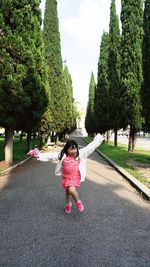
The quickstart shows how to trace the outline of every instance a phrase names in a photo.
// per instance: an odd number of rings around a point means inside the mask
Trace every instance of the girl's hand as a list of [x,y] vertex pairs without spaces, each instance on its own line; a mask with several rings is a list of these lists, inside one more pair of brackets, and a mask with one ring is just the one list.
[[103,136],[99,133],[94,137],[94,141],[96,141],[100,142],[101,140],[101,143],[104,139]]

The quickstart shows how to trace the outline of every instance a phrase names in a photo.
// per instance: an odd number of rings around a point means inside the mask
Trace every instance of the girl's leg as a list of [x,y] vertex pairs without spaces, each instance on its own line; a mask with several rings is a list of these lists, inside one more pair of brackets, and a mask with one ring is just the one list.
[[71,202],[71,195],[68,189],[69,189],[67,186],[66,191],[66,203],[68,206]]
[[68,205],[70,202],[70,197],[72,196],[76,203],[77,201],[78,203],[79,199],[78,193],[75,187],[68,187],[66,190],[66,201]]
[[71,212],[72,203],[71,202],[71,196],[72,196],[69,190],[69,186],[67,189],[66,187],[66,205],[65,210],[66,214],[70,214]]
[[81,202],[79,198],[78,193],[75,187],[68,187],[66,190],[66,213],[70,213],[71,211],[71,205],[70,201],[71,195],[75,201],[77,209],[81,212],[85,211],[84,210],[84,206],[82,202]]

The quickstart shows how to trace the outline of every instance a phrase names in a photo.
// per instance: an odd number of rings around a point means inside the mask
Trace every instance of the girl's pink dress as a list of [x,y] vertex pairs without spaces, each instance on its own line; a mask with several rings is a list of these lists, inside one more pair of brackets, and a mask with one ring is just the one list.
[[66,189],[68,187],[80,187],[80,178],[79,163],[80,162],[79,158],[75,158],[70,156],[67,156],[62,162],[62,186]]

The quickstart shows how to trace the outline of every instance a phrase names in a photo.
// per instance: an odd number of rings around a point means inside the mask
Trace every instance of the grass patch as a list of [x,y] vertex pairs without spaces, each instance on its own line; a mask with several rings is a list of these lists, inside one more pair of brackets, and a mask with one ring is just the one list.
[[[13,142],[13,153],[14,161],[16,161],[16,162],[24,160],[26,157],[27,159],[27,144],[26,137],[23,138],[21,142],[20,143],[20,139],[16,137],[14,137]],[[0,137],[0,161],[4,160],[4,145],[5,141],[4,138]],[[39,146],[39,140],[37,139],[32,139],[32,147],[36,146],[35,145]]]
[[[137,162],[150,164],[150,152],[146,150],[146,151],[142,149],[135,149],[135,151],[131,153],[127,151],[127,145],[118,144],[118,146],[116,147],[114,147],[112,142],[108,143],[105,143],[101,144],[98,150],[107,156],[115,162],[121,167],[125,169],[128,172],[135,177],[140,181],[147,185],[148,185],[148,181],[143,175],[139,173],[137,169],[129,164],[129,160],[132,159],[136,160]],[[91,142],[93,138],[87,137],[84,139],[88,142]]]

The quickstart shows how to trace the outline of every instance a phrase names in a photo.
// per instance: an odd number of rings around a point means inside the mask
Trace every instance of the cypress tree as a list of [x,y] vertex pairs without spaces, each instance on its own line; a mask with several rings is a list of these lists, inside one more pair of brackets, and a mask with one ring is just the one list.
[[96,85],[93,72],[92,71],[91,75],[89,87],[89,91],[88,102],[86,111],[85,122],[85,128],[89,136],[93,136],[95,131],[94,122],[94,105],[95,89]]
[[145,2],[144,13],[144,20],[143,25],[144,29],[143,44],[143,80],[142,94],[143,110],[143,114],[145,121],[143,126],[143,130],[149,132],[150,130],[150,0],[146,0]]
[[0,2],[0,27],[1,31],[0,46],[1,50],[0,51],[1,64],[0,65],[0,114],[1,112],[0,121],[0,125],[5,128],[5,161],[8,163],[12,163],[13,159],[13,132],[16,126],[16,115],[18,115],[18,111],[15,109],[19,106],[19,92],[21,95],[22,89],[22,82],[23,76],[26,72],[25,65],[24,67],[23,61],[20,60],[25,50],[23,41],[21,37],[14,32],[16,25],[13,18],[13,6],[11,1],[4,1],[4,0]]
[[110,111],[110,120],[112,123],[111,128],[114,129],[114,145],[117,146],[117,131],[120,127],[121,129],[120,118],[120,108],[121,110],[120,99],[121,95],[120,94],[120,37],[119,22],[118,17],[116,14],[116,9],[115,0],[111,0],[110,14],[109,35],[110,40],[109,51],[109,57],[108,61],[109,71],[109,91]]
[[[27,74],[22,83],[23,87],[24,94],[26,97],[23,103],[23,110],[27,110],[22,115],[23,120],[18,122],[18,127],[24,130],[29,133],[29,139],[32,132],[38,129],[41,119],[47,108],[48,102],[50,98],[49,91],[48,93],[49,87],[48,82],[47,67],[45,63],[44,50],[42,35],[41,26],[41,15],[39,7],[40,1],[32,1],[31,5],[28,12],[30,20],[29,30],[27,24],[26,27],[28,35],[28,39],[27,46],[30,47],[30,51],[29,51],[25,58],[26,62],[27,70]],[[27,38],[26,34],[23,34],[24,38]]]
[[125,121],[126,126],[130,126],[129,140],[128,151],[134,151],[136,133],[141,129],[142,119],[141,113],[142,109],[141,100],[141,86],[143,78],[142,75],[142,47],[143,27],[142,23],[143,23],[143,0],[121,0],[122,5],[121,16],[122,28],[121,51],[121,78],[122,100],[122,116],[124,123]]
[[13,133],[14,129],[20,129],[25,128],[27,129],[36,127],[47,104],[48,99],[46,89],[46,82],[43,77],[44,67],[42,71],[43,64],[41,64],[41,54],[38,48],[41,44],[40,33],[40,22],[41,22],[39,5],[40,1],[35,0],[30,4],[26,2],[21,2],[16,0],[12,1],[8,0],[2,0],[0,4],[0,16],[1,40],[0,44],[1,48],[1,53],[0,82],[0,110],[1,114],[0,119],[0,125],[5,128],[5,160],[10,164],[13,160]]
[[72,79],[67,66],[65,64],[64,68],[63,73],[64,84],[65,92],[65,125],[64,133],[69,133],[73,130],[74,130],[76,122],[76,116],[74,110],[75,106],[74,105],[73,92],[72,83]]
[[100,48],[100,54],[98,64],[98,70],[97,85],[95,91],[94,110],[95,132],[105,133],[107,130],[111,129],[110,117],[110,113],[109,104],[110,106],[109,97],[109,85],[108,70],[108,66],[109,46],[109,34],[105,31],[102,36],[102,38]]
[[46,58],[48,65],[49,69],[48,73],[49,79],[49,84],[51,92],[52,103],[51,107],[52,117],[52,130],[56,132],[58,135],[64,130],[65,126],[65,91],[63,83],[63,71],[62,64],[61,49],[60,40],[59,25],[57,11],[57,1],[55,0],[46,0],[44,20],[43,37],[44,35],[45,52]]

